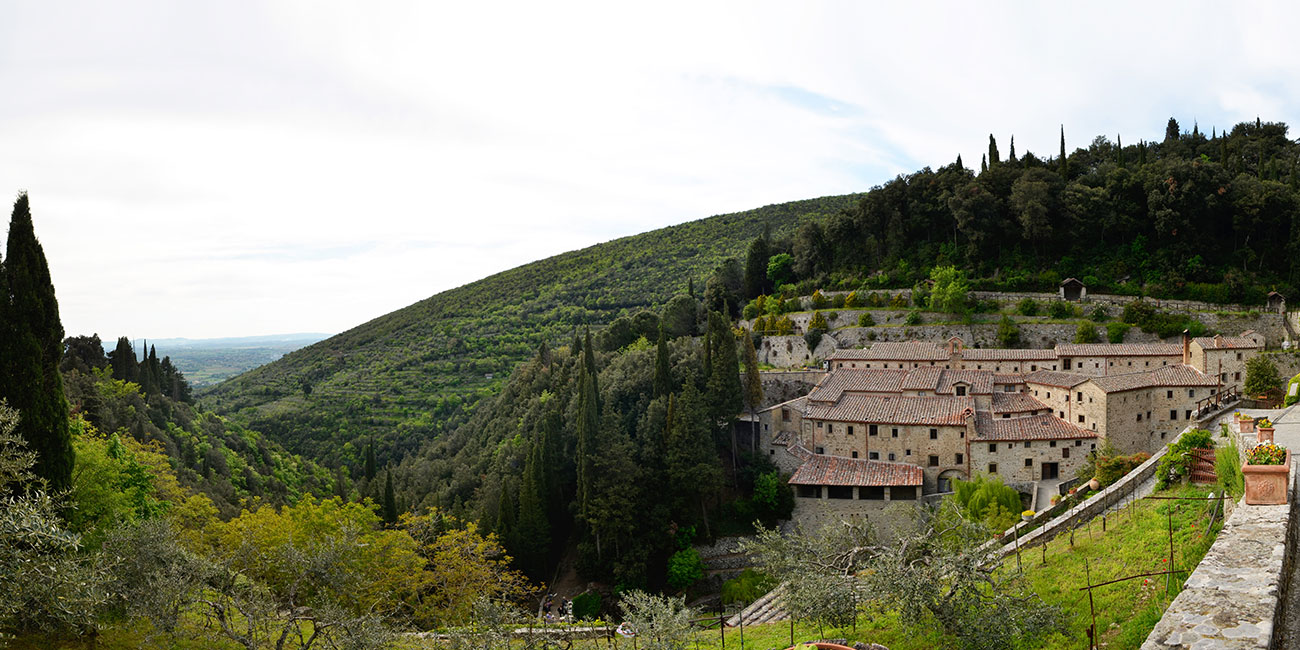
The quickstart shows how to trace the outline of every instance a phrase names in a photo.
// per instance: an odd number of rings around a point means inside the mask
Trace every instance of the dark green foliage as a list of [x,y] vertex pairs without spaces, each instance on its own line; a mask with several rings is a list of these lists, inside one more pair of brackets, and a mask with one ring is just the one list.
[[922,323],[922,317],[919,309],[914,309],[909,311],[904,322],[908,325],[918,325]]
[[654,396],[658,398],[667,396],[672,389],[672,382],[666,334],[661,327],[657,338],[654,383]]
[[104,351],[102,342],[97,334],[90,336],[77,336],[67,338],[64,343],[65,352],[60,367],[60,372],[67,372],[74,369],[87,374],[93,369],[105,369],[109,363]]
[[1157,309],[1148,302],[1143,300],[1137,300],[1126,305],[1123,311],[1122,319],[1125,323],[1138,326],[1142,331],[1154,333],[1163,338],[1175,336],[1186,330],[1193,337],[1203,336],[1207,331],[1204,324],[1183,313],[1174,314],[1161,311]]
[[395,496],[393,488],[392,475],[391,470],[386,473],[386,481],[383,495],[382,514],[385,523],[391,526],[397,523],[398,513]]
[[1098,335],[1096,326],[1090,322],[1080,322],[1076,328],[1074,343],[1085,344],[1096,343],[1100,340]]
[[1106,324],[1107,336],[1108,342],[1114,344],[1123,343],[1124,338],[1131,326],[1129,324],[1121,322],[1111,322]]
[[364,470],[364,476],[367,481],[372,481],[376,474],[376,465],[374,449],[374,443],[372,438],[367,444],[365,455]]
[[997,338],[999,346],[1005,348],[1013,348],[1018,346],[1020,342],[1020,333],[1019,328],[1013,320],[1008,316],[1003,316],[997,327]]
[[1026,297],[1020,300],[1017,304],[1017,312],[1025,316],[1034,316],[1038,314],[1040,305],[1037,301],[1032,298]]
[[747,251],[743,282],[743,298],[751,299],[759,295],[769,293],[771,289],[771,282],[767,276],[767,270],[770,251],[767,234],[765,233],[752,241]]
[[678,591],[683,591],[704,577],[704,563],[698,552],[691,547],[678,551],[670,557],[667,568],[667,582],[669,586]]
[[10,407],[22,414],[16,432],[36,455],[33,473],[49,482],[50,489],[58,491],[70,486],[74,458],[68,422],[68,407],[59,370],[64,349],[64,334],[49,270],[43,250],[35,235],[26,193],[19,195],[14,205],[0,280],[0,399],[6,399]]
[[1276,365],[1267,357],[1260,355],[1256,355],[1247,361],[1244,388],[1247,395],[1261,395],[1276,391],[1282,387],[1283,381]]
[[1074,317],[1078,315],[1075,306],[1068,302],[1061,300],[1055,300],[1048,303],[1048,315],[1054,319],[1066,319]]
[[858,327],[870,327],[875,325],[876,323],[870,312],[864,312],[859,316],[858,323]]
[[793,268],[793,261],[791,255],[784,253],[780,253],[770,257],[766,275],[774,287],[779,288],[792,282],[795,278]]
[[[1199,429],[1184,432],[1178,440],[1168,446],[1168,452],[1161,458],[1156,471],[1157,489],[1165,489],[1169,484],[1183,480],[1190,476],[1191,470],[1195,459],[1190,452],[1194,449],[1215,449],[1213,435],[1210,431]],[[1099,474],[1103,471],[1099,463]]]
[[1098,304],[1089,314],[1089,317],[1094,321],[1099,323],[1104,322],[1109,318],[1106,308]]
[[600,613],[602,602],[602,598],[600,594],[595,592],[585,592],[573,598],[572,602],[573,616],[575,620],[585,620],[598,618]]
[[721,591],[721,598],[724,604],[733,604],[748,605],[767,593],[776,586],[775,581],[770,577],[751,568],[747,568],[738,575],[724,582]]

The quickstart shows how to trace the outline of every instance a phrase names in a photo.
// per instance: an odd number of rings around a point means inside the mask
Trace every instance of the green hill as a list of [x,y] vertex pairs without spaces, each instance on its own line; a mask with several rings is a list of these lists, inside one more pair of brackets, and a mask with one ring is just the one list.
[[341,462],[358,469],[366,440],[373,436],[380,466],[400,459],[434,436],[464,422],[479,398],[496,393],[509,373],[543,341],[564,341],[577,326],[603,324],[645,308],[657,308],[693,283],[702,295],[707,272],[730,257],[742,257],[749,242],[767,228],[777,235],[792,233],[802,222],[825,219],[853,207],[863,195],[846,195],[792,202],[708,218],[624,238],[531,263],[437,295],[300,350],[211,388],[201,396],[205,405],[281,442],[290,450],[332,465]]

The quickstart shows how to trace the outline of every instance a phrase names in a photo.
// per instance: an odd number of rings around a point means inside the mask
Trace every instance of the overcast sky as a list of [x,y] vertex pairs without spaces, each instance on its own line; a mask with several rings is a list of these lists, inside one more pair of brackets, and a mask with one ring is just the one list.
[[0,10],[0,195],[29,191],[38,236],[48,256],[67,333],[141,337],[208,337],[300,332],[337,332],[449,288],[546,256],[675,223],[785,201],[865,190],[903,172],[950,163],[958,153],[976,168],[992,131],[1003,149],[1014,133],[1018,151],[1056,155],[1060,124],[1072,150],[1103,134],[1130,142],[1161,138],[1168,116],[1206,131],[1254,118],[1295,123],[1298,13],[1286,5],[1172,3],[1135,10],[1127,3],[1010,3],[990,8],[971,3],[797,3],[322,2],[6,2]]

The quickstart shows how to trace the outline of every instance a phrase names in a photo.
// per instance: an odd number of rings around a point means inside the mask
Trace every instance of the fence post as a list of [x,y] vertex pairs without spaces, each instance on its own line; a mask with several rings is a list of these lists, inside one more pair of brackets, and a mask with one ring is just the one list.
[[744,613],[744,608],[742,607],[738,613],[739,619],[739,623],[740,645],[742,650],[743,650],[744,646],[744,621],[743,617]]
[[720,604],[719,615],[719,625],[721,644],[722,648],[725,650],[725,620],[723,617],[722,609]]

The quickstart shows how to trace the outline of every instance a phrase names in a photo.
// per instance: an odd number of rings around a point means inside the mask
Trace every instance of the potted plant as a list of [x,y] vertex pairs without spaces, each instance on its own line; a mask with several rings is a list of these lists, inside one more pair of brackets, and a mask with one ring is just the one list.
[[1279,505],[1287,503],[1287,493],[1291,460],[1290,451],[1271,442],[1256,445],[1247,451],[1245,463],[1241,469],[1245,480],[1245,503],[1249,505]]
[[1263,443],[1267,442],[1271,443],[1274,439],[1274,434],[1275,430],[1271,421],[1267,418],[1263,418],[1256,423],[1257,429],[1257,434],[1258,442]]
[[1031,521],[1035,514],[1034,510],[1026,510],[1021,513],[1023,521],[1027,522]]
[[1249,416],[1240,413],[1236,413],[1239,429],[1239,433],[1251,433],[1255,431],[1255,422],[1253,418]]
[[1057,494],[1052,495],[1050,501],[1053,506],[1057,505],[1061,499],[1061,495]]

